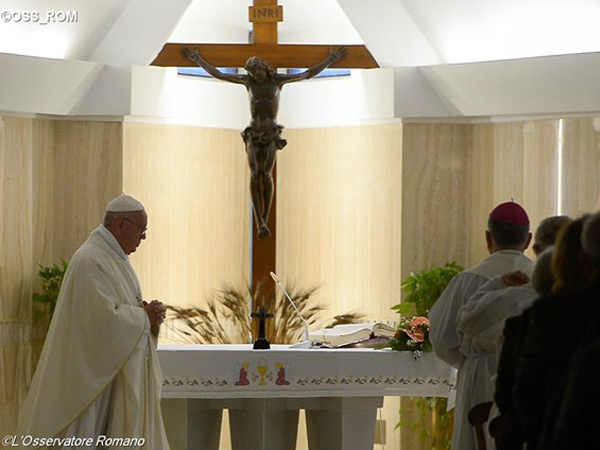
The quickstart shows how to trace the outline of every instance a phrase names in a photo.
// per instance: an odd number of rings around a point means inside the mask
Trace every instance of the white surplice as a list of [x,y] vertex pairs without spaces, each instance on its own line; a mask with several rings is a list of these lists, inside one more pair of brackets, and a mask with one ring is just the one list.
[[477,450],[477,443],[474,428],[468,423],[468,412],[474,405],[491,399],[486,392],[480,392],[477,385],[473,385],[473,379],[489,378],[496,368],[495,356],[479,356],[472,358],[462,352],[463,334],[458,328],[458,316],[462,308],[480,287],[495,277],[518,270],[530,276],[533,270],[533,262],[518,250],[501,250],[495,252],[479,264],[455,276],[430,311],[429,316],[431,326],[430,337],[435,352],[438,357],[458,369],[456,393],[456,404],[452,448],[456,450]]
[[499,357],[499,341],[502,337],[504,326],[507,319],[518,315],[531,305],[538,296],[530,283],[515,287],[505,287],[499,276],[484,284],[467,302],[461,309],[458,316],[458,330],[463,336],[460,350],[463,355],[470,357],[484,354]]
[[[465,377],[471,379],[473,390],[477,392],[479,397],[485,397],[487,401],[492,401],[494,397],[497,366],[503,340],[503,331],[506,320],[520,314],[539,297],[530,283],[516,287],[505,287],[499,276],[487,282],[468,300],[459,313],[458,328],[463,335],[463,340],[460,350],[466,359],[473,358],[476,363],[482,360],[482,356],[493,356],[495,364],[489,368],[490,372],[484,377]],[[500,413],[494,404],[488,418],[488,424]],[[488,448],[494,448],[495,444],[485,427],[485,436]]]
[[116,240],[103,226],[98,226],[73,256],[63,282],[56,309],[37,368],[19,419],[19,434],[37,437],[68,437],[68,430],[89,429],[85,422],[91,410],[97,409],[104,393],[111,389],[108,417],[105,408],[98,409],[106,420],[106,436],[114,438],[144,438],[145,444],[137,448],[164,450],[169,448],[161,416],[160,397],[162,378],[156,352],[156,343],[149,332],[150,326],[146,312],[141,306],[141,292],[138,279],[129,261]]

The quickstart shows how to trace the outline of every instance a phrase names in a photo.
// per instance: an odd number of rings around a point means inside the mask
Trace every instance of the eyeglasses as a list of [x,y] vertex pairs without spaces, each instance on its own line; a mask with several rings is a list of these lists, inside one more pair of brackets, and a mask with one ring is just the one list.
[[135,226],[136,226],[140,234],[142,235],[146,233],[148,229],[147,227],[144,227],[125,217],[123,219],[129,222]]

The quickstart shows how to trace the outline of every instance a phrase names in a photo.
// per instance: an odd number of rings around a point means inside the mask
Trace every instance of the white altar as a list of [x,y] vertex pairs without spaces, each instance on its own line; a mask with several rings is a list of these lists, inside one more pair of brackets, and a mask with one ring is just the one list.
[[177,419],[178,433],[185,435],[186,449],[191,450],[207,450],[218,449],[222,412],[223,408],[229,410],[232,446],[236,450],[252,449],[291,450],[295,448],[299,410],[304,409],[306,413],[309,447],[313,450],[337,449],[352,450],[367,450],[373,447],[377,408],[382,406],[384,396],[448,396],[455,383],[455,370],[435,357],[434,353],[425,353],[416,361],[411,353],[368,349],[300,349],[274,344],[270,350],[253,350],[251,345],[162,345],[158,352],[164,378],[162,395],[164,415]]

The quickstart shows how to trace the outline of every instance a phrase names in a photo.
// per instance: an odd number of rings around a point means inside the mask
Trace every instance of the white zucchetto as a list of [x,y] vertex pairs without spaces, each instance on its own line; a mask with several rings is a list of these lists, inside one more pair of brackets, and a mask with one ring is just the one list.
[[142,203],[138,200],[133,197],[128,195],[123,194],[109,202],[106,207],[106,212],[130,212],[141,211],[145,209]]

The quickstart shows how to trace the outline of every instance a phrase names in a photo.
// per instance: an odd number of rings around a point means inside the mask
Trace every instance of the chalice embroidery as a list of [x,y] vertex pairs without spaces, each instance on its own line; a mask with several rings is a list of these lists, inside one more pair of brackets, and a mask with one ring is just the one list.
[[265,386],[266,384],[265,377],[267,373],[268,369],[268,366],[265,361],[261,359],[257,365],[256,368],[258,372],[260,377],[259,384],[261,386]]

